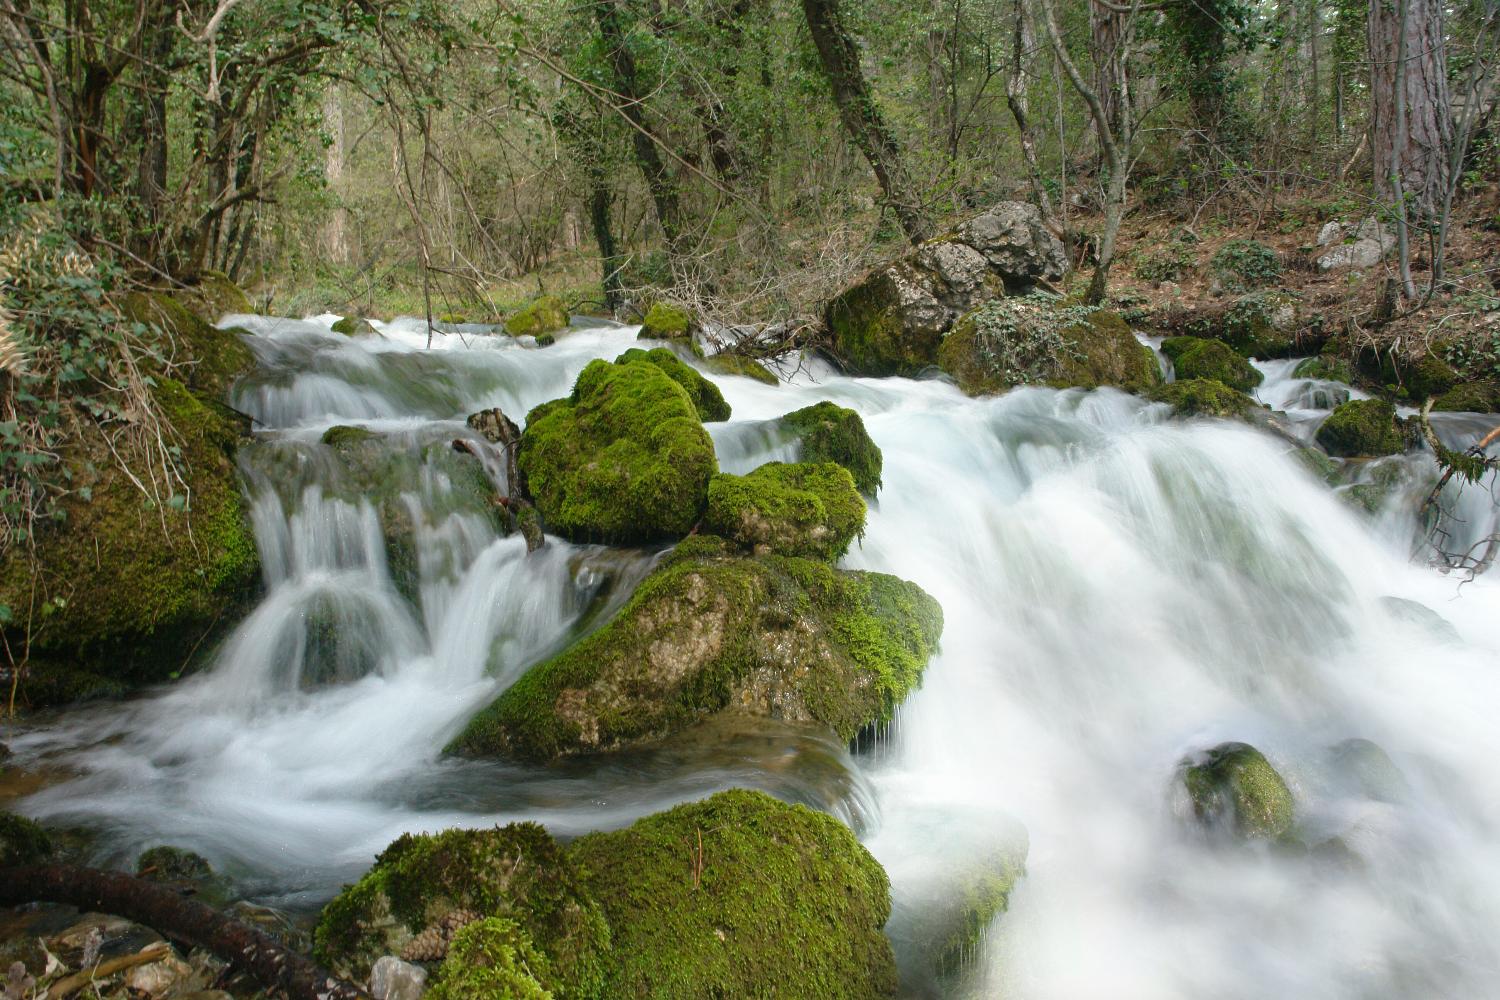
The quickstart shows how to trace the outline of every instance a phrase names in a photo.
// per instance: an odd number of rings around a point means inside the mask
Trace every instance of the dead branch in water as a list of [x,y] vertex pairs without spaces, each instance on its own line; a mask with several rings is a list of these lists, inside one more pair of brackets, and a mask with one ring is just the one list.
[[1453,516],[1444,511],[1440,501],[1443,490],[1455,476],[1470,483],[1477,484],[1487,472],[1500,469],[1500,459],[1490,458],[1485,450],[1500,438],[1500,426],[1495,427],[1464,452],[1456,452],[1443,446],[1432,427],[1429,416],[1435,401],[1429,397],[1420,412],[1419,423],[1422,435],[1438,462],[1442,472],[1437,482],[1420,507],[1418,516],[1420,522],[1429,524],[1425,540],[1434,553],[1434,563],[1446,570],[1463,570],[1472,579],[1491,568],[1500,554],[1500,533],[1492,534],[1478,541],[1462,552],[1451,551],[1446,546],[1451,534],[1443,524]]

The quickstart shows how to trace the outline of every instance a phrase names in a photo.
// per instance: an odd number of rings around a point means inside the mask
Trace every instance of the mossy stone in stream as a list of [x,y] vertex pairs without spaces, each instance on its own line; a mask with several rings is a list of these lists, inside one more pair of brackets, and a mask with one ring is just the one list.
[[700,419],[705,422],[729,420],[731,409],[718,387],[695,369],[682,361],[671,351],[665,348],[644,349],[630,348],[615,359],[616,364],[645,363],[654,364],[681,386],[688,394]]
[[1261,384],[1264,376],[1245,359],[1224,343],[1214,340],[1191,337],[1172,337],[1164,340],[1161,346],[1162,352],[1172,361],[1179,379],[1203,379],[1216,381],[1237,391],[1247,393]]
[[602,906],[613,932],[604,995],[611,997],[774,997],[789,1000],[867,1000],[894,994],[897,973],[891,947],[881,930],[890,912],[889,882],[883,869],[841,822],[805,807],[786,805],[758,791],[732,790],[643,819],[621,831],[586,835],[569,846],[567,854],[583,874],[583,882]]
[[685,537],[697,522],[706,504],[708,480],[718,470],[713,445],[686,390],[654,364],[614,364],[595,360],[579,376],[570,397],[545,403],[530,411],[517,455],[518,467],[549,530],[577,541],[637,542]]
[[883,454],[870,437],[858,412],[827,401],[823,401],[786,414],[780,418],[780,425],[794,434],[800,440],[802,461],[815,463],[832,462],[839,464],[850,472],[859,491],[866,496],[873,497],[880,487],[883,468]]
[[1324,421],[1317,431],[1316,440],[1329,454],[1339,457],[1376,457],[1398,453],[1404,450],[1404,438],[1396,424],[1394,407],[1387,401],[1375,399],[1364,399],[1345,402],[1333,411]]
[[1225,310],[1216,337],[1244,357],[1270,358],[1287,357],[1293,353],[1299,320],[1299,298],[1291,292],[1264,290],[1239,297]]
[[1147,394],[1151,400],[1171,405],[1173,416],[1184,417],[1203,416],[1224,419],[1243,418],[1258,405],[1250,397],[1214,379],[1193,378],[1173,382],[1156,387]]
[[718,374],[747,377],[764,384],[773,386],[780,383],[777,375],[760,362],[731,353],[720,353],[704,359],[704,365],[708,370]]
[[374,432],[362,427],[347,425],[335,425],[324,432],[320,439],[322,444],[339,449],[343,448],[379,437]]
[[1229,829],[1240,838],[1276,840],[1286,836],[1292,829],[1294,804],[1291,793],[1282,777],[1258,750],[1244,743],[1225,743],[1210,749],[1198,759],[1185,760],[1182,765],[1182,777],[1195,819],[1209,829]]
[[541,761],[563,756],[612,750],[661,739],[715,713],[729,709],[791,721],[819,721],[846,741],[867,725],[885,720],[917,684],[942,631],[942,612],[936,601],[914,584],[879,573],[837,571],[825,563],[798,557],[736,557],[723,539],[699,535],[684,541],[667,561],[640,584],[630,601],[608,625],[531,670],[472,720],[448,749],[467,756],[498,756]]
[[353,336],[375,333],[374,327],[366,319],[352,315],[348,315],[337,320],[331,325],[332,332],[347,336]]
[[1459,384],[1437,396],[1433,407],[1435,411],[1490,413],[1500,412],[1500,382],[1490,381],[1472,381]]
[[693,324],[692,315],[685,308],[666,302],[656,302],[647,311],[638,335],[638,339],[678,339],[690,336]]
[[1296,367],[1293,372],[1294,378],[1330,380],[1348,384],[1352,383],[1354,377],[1353,372],[1347,361],[1340,358],[1321,355],[1304,359]]
[[710,479],[703,529],[730,540],[754,553],[802,556],[833,560],[843,555],[853,539],[864,532],[865,505],[848,470],[834,463],[772,463],[760,466],[745,476],[717,474]]
[[254,355],[244,341],[242,331],[236,328],[221,330],[206,321],[169,293],[151,291],[133,293],[125,297],[120,310],[127,319],[159,329],[172,345],[171,356],[174,361],[187,362],[173,372],[173,377],[189,390],[212,402],[222,403],[234,381],[254,367]]
[[585,887],[576,866],[544,828],[531,822],[483,830],[452,829],[436,834],[407,834],[396,840],[377,857],[374,867],[356,884],[346,889],[323,909],[315,933],[315,955],[338,972],[363,980],[378,957],[440,944],[445,929],[479,918],[498,917],[513,922],[548,959],[557,980],[559,998],[598,998],[611,934],[602,912]]
[[455,933],[447,955],[438,969],[433,986],[426,996],[430,1000],[552,1000],[556,994],[547,987],[552,974],[546,956],[537,950],[525,929],[513,921],[502,917],[489,917],[467,924]]
[[0,812],[0,867],[34,864],[46,860],[53,852],[52,841],[46,831],[34,821],[10,812]]
[[1411,788],[1406,778],[1392,759],[1379,745],[1367,739],[1351,737],[1329,748],[1329,760],[1335,770],[1355,784],[1370,800],[1393,803],[1405,802],[1410,796]]
[[562,299],[554,295],[543,295],[533,300],[505,320],[504,328],[512,337],[527,336],[535,337],[549,333],[553,333],[566,327],[569,321],[569,314]]
[[136,874],[141,879],[169,886],[186,895],[190,894],[211,905],[222,906],[232,898],[230,884],[217,874],[204,857],[186,849],[164,845],[148,849],[137,859]]

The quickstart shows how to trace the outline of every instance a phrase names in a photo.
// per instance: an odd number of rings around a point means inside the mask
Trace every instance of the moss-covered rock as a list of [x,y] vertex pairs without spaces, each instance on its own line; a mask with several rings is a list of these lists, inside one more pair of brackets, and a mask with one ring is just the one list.
[[1250,397],[1215,380],[1204,378],[1192,378],[1158,386],[1149,392],[1148,397],[1154,401],[1170,405],[1174,416],[1183,417],[1203,416],[1224,419],[1243,418],[1258,406]]
[[252,314],[255,310],[248,296],[224,272],[205,270],[199,273],[196,282],[186,293],[196,298],[197,312],[216,322],[227,314]]
[[336,425],[327,429],[320,438],[322,444],[337,448],[344,448],[356,444],[378,438],[378,435],[366,428],[349,425]]
[[50,837],[42,827],[30,819],[8,812],[0,812],[0,867],[34,864],[45,860],[53,853],[53,845]]
[[331,326],[332,332],[347,336],[354,336],[376,333],[375,329],[367,319],[353,315],[349,315],[336,320]]
[[1282,291],[1258,291],[1238,298],[1224,311],[1221,328],[1216,335],[1235,351],[1246,357],[1277,358],[1290,356],[1294,352],[1300,321],[1298,296]]
[[185,895],[190,895],[210,905],[221,906],[231,900],[231,888],[228,882],[217,874],[203,857],[186,849],[164,845],[151,848],[141,854],[136,863],[136,874],[139,878],[171,887]]
[[126,297],[121,306],[122,313],[127,319],[161,330],[173,346],[172,360],[182,365],[172,373],[183,385],[206,400],[222,403],[235,380],[253,368],[255,357],[243,340],[243,332],[235,328],[220,330],[204,320],[172,295],[160,292],[136,292]]
[[691,313],[685,308],[666,302],[656,302],[647,311],[638,335],[639,339],[681,339],[690,337],[695,324]]
[[1178,378],[1213,380],[1240,392],[1249,392],[1263,382],[1263,375],[1244,358],[1222,342],[1194,337],[1172,337],[1162,341],[1161,350],[1172,362]]
[[507,318],[503,328],[512,336],[538,336],[559,331],[569,324],[569,315],[565,303],[556,295],[543,295],[533,300]]
[[728,421],[732,410],[717,386],[698,371],[678,358],[672,351],[664,348],[647,349],[631,348],[615,359],[616,364],[645,363],[654,364],[681,386],[688,394],[700,419],[705,422]]
[[695,526],[706,503],[708,480],[718,470],[713,445],[687,392],[656,364],[612,364],[596,359],[579,376],[570,397],[545,403],[530,411],[517,456],[518,468],[549,529],[574,540],[628,542],[683,537]]
[[604,915],[581,881],[580,873],[551,836],[536,823],[521,823],[485,830],[449,830],[433,835],[404,835],[382,852],[370,872],[324,907],[315,932],[315,955],[336,971],[362,981],[377,958],[438,939],[455,924],[494,916],[513,922],[547,958],[561,998],[599,997],[610,933]]
[[717,474],[709,482],[707,506],[703,521],[704,530],[734,542],[757,555],[773,554],[835,559],[845,554],[851,541],[862,534],[865,521],[865,505],[848,470],[834,463],[772,463],[764,464],[745,476]]
[[1297,378],[1335,381],[1347,384],[1352,383],[1354,376],[1351,366],[1342,358],[1321,355],[1305,359],[1297,365],[1292,374]]
[[1346,402],[1334,410],[1317,430],[1316,441],[1331,455],[1342,457],[1375,457],[1398,453],[1404,449],[1404,438],[1396,423],[1393,405],[1383,400],[1365,399]]
[[1258,750],[1244,743],[1225,743],[1211,749],[1197,758],[1183,761],[1181,775],[1195,820],[1209,828],[1227,830],[1244,839],[1281,839],[1292,830],[1294,805],[1292,795],[1283,778]]
[[1493,381],[1471,381],[1456,385],[1437,396],[1433,407],[1436,411],[1491,413],[1500,412],[1500,383]]
[[823,401],[789,413],[780,418],[781,426],[795,435],[801,442],[801,460],[814,463],[833,462],[842,466],[850,472],[857,488],[864,495],[873,497],[880,487],[883,465],[883,454],[870,437],[858,412],[827,401]]
[[936,361],[945,326],[940,316],[929,322],[920,322],[916,316],[920,303],[908,303],[910,292],[896,268],[876,272],[832,301],[826,310],[825,321],[838,360],[850,373],[875,376],[918,374]]
[[777,375],[760,362],[731,353],[720,353],[706,358],[703,363],[708,370],[717,374],[747,377],[767,385],[777,385],[779,381]]
[[1462,645],[1462,638],[1453,624],[1446,618],[1426,605],[1412,600],[1388,595],[1379,598],[1380,607],[1392,618],[1423,630],[1432,638],[1442,643],[1453,646]]
[[879,864],[839,821],[801,806],[789,806],[758,792],[734,790],[648,817],[621,831],[584,836],[569,846],[568,855],[584,873],[584,882],[603,907],[613,933],[604,995],[611,997],[775,997],[790,1000],[869,1000],[894,994],[897,975],[890,945],[881,930],[890,912],[889,882]]
[[942,612],[936,601],[914,584],[883,574],[838,571],[817,560],[772,556],[756,558],[729,556],[727,543],[711,536],[698,536],[681,544],[671,558],[645,580],[611,624],[529,671],[472,721],[449,748],[464,755],[546,760],[560,756],[611,750],[660,739],[726,708],[793,721],[818,721],[847,741],[866,725],[886,719],[917,684],[942,631]]
[[552,977],[547,957],[537,950],[525,929],[513,921],[502,917],[489,917],[468,924],[457,931],[450,944],[448,954],[439,968],[432,989],[425,995],[431,1000],[553,1000],[556,994],[546,986]]
[[1329,749],[1329,762],[1336,772],[1355,786],[1368,798],[1374,801],[1397,803],[1405,801],[1410,797],[1411,787],[1401,770],[1381,747],[1368,739],[1352,738],[1340,742]]

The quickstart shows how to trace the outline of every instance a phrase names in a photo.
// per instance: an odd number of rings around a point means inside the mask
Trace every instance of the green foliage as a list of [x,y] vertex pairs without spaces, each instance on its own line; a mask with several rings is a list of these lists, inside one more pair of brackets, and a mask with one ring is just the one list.
[[1055,374],[1058,359],[1074,349],[1063,334],[1065,329],[1094,315],[1101,308],[1087,305],[1064,305],[1045,293],[1034,293],[1026,296],[995,299],[979,307],[961,322],[971,324],[978,362],[1000,383],[1006,386],[1045,383]]
[[1226,290],[1238,292],[1248,291],[1274,284],[1282,276],[1282,267],[1279,256],[1273,248],[1254,240],[1236,239],[1225,243],[1211,260],[1211,269]]
[[717,474],[710,480],[703,526],[706,531],[733,541],[758,554],[774,554],[836,559],[844,554],[852,540],[862,534],[865,520],[865,506],[848,471],[836,463],[764,464],[745,476]]
[[1317,430],[1316,441],[1331,455],[1342,457],[1375,457],[1398,453],[1404,449],[1404,438],[1396,424],[1394,408],[1389,402],[1377,399],[1350,400],[1334,410]]
[[1226,743],[1208,750],[1201,760],[1184,761],[1182,779],[1188,793],[1195,818],[1209,828],[1228,828],[1239,837],[1249,839],[1281,839],[1292,830],[1294,805],[1291,793],[1282,777],[1258,750],[1244,743]]
[[627,542],[683,537],[696,525],[705,504],[708,479],[718,469],[713,446],[686,391],[656,364],[612,364],[596,359],[579,376],[570,397],[545,403],[530,412],[517,456],[518,467],[549,529],[576,540]]
[[1189,337],[1174,337],[1165,339],[1161,346],[1162,351],[1172,362],[1179,378],[1213,380],[1240,392],[1250,392],[1262,382],[1264,376],[1247,361],[1225,344],[1218,341]]
[[1145,282],[1158,283],[1181,280],[1193,272],[1196,267],[1197,256],[1190,241],[1174,240],[1155,249],[1142,251],[1135,272],[1136,276]]
[[429,997],[433,1000],[553,1000],[554,994],[543,985],[549,978],[548,959],[534,947],[527,932],[513,921],[498,917],[489,917],[464,926],[454,936],[447,956],[438,970]]
[[585,881],[603,907],[614,933],[605,993],[611,997],[775,997],[790,1000],[860,1000],[893,994],[897,982],[891,947],[881,930],[890,912],[889,881],[878,863],[839,821],[801,806],[787,806],[757,791],[732,790],[646,818],[621,831],[586,835],[570,846],[569,855],[585,873]]
[[665,348],[656,348],[648,350],[633,347],[614,359],[616,364],[643,362],[653,364],[667,374],[687,392],[700,419],[705,422],[727,421],[732,413],[719,388],[694,368],[681,361],[673,352]]
[[808,462],[835,462],[850,472],[859,491],[867,497],[874,497],[880,488],[883,463],[882,453],[870,437],[858,412],[826,400],[784,415],[780,420],[782,426],[796,434],[801,443],[801,460]]
[[53,848],[51,838],[40,825],[29,819],[10,812],[0,812],[0,870],[4,867],[40,863],[51,855]]

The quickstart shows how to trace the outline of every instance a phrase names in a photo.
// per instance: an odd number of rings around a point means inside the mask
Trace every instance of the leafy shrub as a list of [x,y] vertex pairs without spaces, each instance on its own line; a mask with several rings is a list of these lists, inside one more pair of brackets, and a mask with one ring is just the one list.
[[1281,278],[1282,267],[1278,254],[1273,248],[1253,240],[1231,240],[1222,246],[1212,260],[1212,270],[1226,289],[1233,291],[1247,291],[1273,284]]

